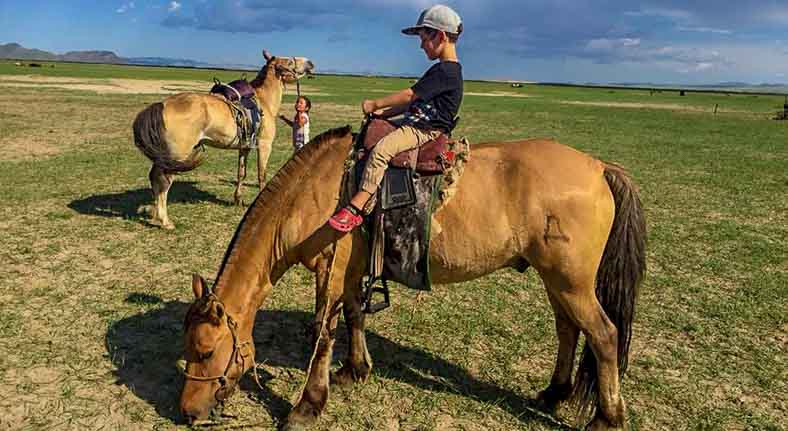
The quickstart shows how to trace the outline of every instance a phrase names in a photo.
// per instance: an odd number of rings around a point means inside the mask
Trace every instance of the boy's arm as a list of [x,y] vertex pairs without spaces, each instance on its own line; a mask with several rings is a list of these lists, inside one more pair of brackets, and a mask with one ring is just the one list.
[[375,114],[382,118],[391,118],[399,115],[407,111],[410,106],[410,102],[402,105],[389,107],[379,111]]
[[289,120],[283,115],[280,114],[279,117],[281,120],[285,122],[288,126],[293,127],[293,122]]
[[366,115],[381,109],[394,107],[399,108],[404,105],[405,108],[416,99],[416,95],[411,88],[408,88],[381,98],[372,100],[364,100],[362,104],[362,110]]

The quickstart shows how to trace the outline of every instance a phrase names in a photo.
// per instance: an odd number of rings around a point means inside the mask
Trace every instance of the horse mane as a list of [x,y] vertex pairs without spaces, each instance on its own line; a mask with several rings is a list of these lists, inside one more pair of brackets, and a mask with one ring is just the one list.
[[264,84],[265,80],[268,75],[269,67],[269,62],[267,62],[258,73],[253,80],[248,83],[254,88],[259,88]]
[[259,222],[270,223],[279,223],[278,219],[269,216],[274,210],[283,208],[290,199],[291,194],[299,192],[304,179],[314,171],[309,168],[319,161],[325,162],[332,153],[342,150],[344,158],[349,150],[333,144],[336,139],[348,135],[351,131],[351,126],[347,125],[343,127],[331,129],[315,137],[284,164],[258,195],[244,215],[237,228],[223,259],[216,281],[217,287],[225,268],[236,263],[240,256],[239,238],[253,236],[259,228]]

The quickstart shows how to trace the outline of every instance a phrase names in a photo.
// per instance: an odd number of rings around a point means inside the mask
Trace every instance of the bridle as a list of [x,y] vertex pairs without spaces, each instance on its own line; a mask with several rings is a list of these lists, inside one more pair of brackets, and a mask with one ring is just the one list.
[[281,76],[285,73],[288,73],[293,76],[296,82],[297,90],[297,97],[300,97],[301,93],[300,92],[300,78],[299,74],[295,69],[297,62],[296,57],[291,57],[292,67],[289,67],[277,65],[276,64],[275,69]]
[[[190,374],[186,371],[186,366],[179,362],[177,367],[187,380],[201,381],[205,382],[212,381],[218,381],[220,386],[214,394],[215,399],[222,404],[231,394],[235,386],[230,386],[228,375],[233,365],[240,368],[241,372],[236,380],[240,380],[246,369],[245,365],[248,359],[251,363],[255,381],[260,388],[262,389],[257,372],[257,364],[251,351],[247,349],[253,342],[251,339],[240,343],[237,334],[237,323],[225,310],[226,322],[232,337],[233,345],[233,350],[222,375],[210,376],[198,376]],[[215,301],[224,308],[224,304],[213,293],[209,293],[206,298],[205,303]]]

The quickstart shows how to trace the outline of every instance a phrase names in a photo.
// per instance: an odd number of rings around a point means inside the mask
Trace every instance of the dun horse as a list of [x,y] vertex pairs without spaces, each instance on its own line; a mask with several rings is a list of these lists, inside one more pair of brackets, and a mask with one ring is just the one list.
[[[455,195],[435,212],[431,240],[431,272],[433,283],[451,283],[471,280],[509,266],[523,271],[531,265],[541,276],[554,312],[558,344],[557,358],[550,385],[537,396],[542,406],[550,412],[564,401],[577,401],[583,414],[596,411],[590,423],[590,429],[613,429],[626,426],[626,409],[619,382],[626,369],[637,287],[645,272],[645,222],[637,190],[623,170],[550,140],[528,140],[518,142],[475,144]],[[316,273],[317,294],[315,324],[317,340],[303,391],[288,417],[287,429],[300,429],[314,421],[323,410],[329,397],[329,385],[365,381],[372,371],[372,361],[366,346],[359,284],[367,259],[359,229],[343,237],[324,224],[338,206],[343,165],[353,142],[349,126],[323,133],[285,164],[248,209],[229,246],[213,289],[195,274],[192,285],[196,298],[185,319],[185,379],[180,402],[182,413],[189,422],[207,417],[218,403],[223,403],[243,375],[254,363],[255,347],[251,336],[256,313],[272,291],[274,285],[291,266],[300,263]],[[341,370],[329,372],[339,311],[343,311],[349,334],[349,354]],[[574,383],[572,377],[576,347],[581,330],[587,340]]]
[[[238,130],[233,113],[228,105],[219,97],[205,93],[182,93],[168,97],[163,101],[152,104],[137,115],[133,125],[135,145],[153,162],[149,174],[154,200],[150,223],[168,229],[175,228],[167,214],[167,195],[174,179],[174,174],[195,169],[204,159],[204,145],[222,149],[239,149],[237,181],[234,197],[235,204],[241,204],[241,188],[246,175],[247,159],[250,149],[241,146],[237,138]],[[276,131],[276,120],[281,104],[284,83],[295,82],[314,68],[312,62],[302,57],[275,57],[263,50],[266,63],[251,83],[262,115],[261,130],[257,137],[258,183],[262,191],[265,179],[265,172]]]

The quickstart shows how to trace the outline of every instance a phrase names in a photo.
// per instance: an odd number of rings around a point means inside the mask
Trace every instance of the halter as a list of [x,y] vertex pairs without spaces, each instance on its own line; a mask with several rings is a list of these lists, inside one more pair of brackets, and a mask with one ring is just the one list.
[[[237,334],[237,323],[225,310],[227,325],[233,340],[233,351],[222,375],[210,376],[206,377],[189,374],[186,370],[186,366],[179,361],[176,366],[186,379],[198,381],[218,381],[220,386],[216,391],[214,395],[215,399],[221,403],[228,398],[233,388],[229,384],[228,373],[232,365],[240,366],[241,373],[237,379],[238,381],[243,376],[246,362],[248,356],[252,356],[250,359],[256,384],[262,389],[257,372],[257,364],[253,356],[242,352],[245,347],[251,345],[252,341],[239,342]],[[206,302],[214,301],[220,304],[224,309],[224,305],[213,293],[209,293]]]
[[296,57],[291,57],[291,62],[292,60],[293,67],[275,66],[277,71],[284,71],[291,74],[294,78],[296,82],[297,90],[297,98],[301,96],[300,87],[300,82],[299,73],[295,70],[295,66],[297,63]]

